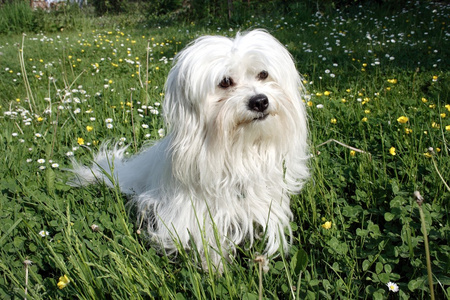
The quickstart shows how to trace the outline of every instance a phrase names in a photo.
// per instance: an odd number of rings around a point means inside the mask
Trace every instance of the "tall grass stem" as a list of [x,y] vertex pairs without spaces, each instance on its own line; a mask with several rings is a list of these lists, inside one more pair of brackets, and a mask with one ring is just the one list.
[[419,208],[420,217],[422,230],[424,238],[424,244],[425,248],[426,260],[428,278],[428,282],[430,290],[430,294],[431,300],[435,299],[434,295],[433,278],[431,266],[431,263],[429,247],[427,235],[425,216],[423,212],[422,205],[424,200],[419,191],[415,191],[414,194],[417,203]]

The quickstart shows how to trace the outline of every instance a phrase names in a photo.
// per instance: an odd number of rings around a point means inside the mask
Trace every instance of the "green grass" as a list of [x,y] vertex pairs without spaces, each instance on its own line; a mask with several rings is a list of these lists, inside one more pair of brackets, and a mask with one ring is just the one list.
[[[25,298],[25,260],[29,260],[27,294],[30,299],[80,298],[85,299],[190,299],[258,299],[260,275],[263,297],[285,299],[429,299],[424,241],[418,207],[412,193],[418,189],[424,197],[423,212],[426,221],[436,299],[450,297],[449,258],[449,191],[444,182],[450,183],[449,139],[450,135],[449,5],[412,4],[406,9],[364,6],[322,15],[298,10],[282,17],[253,17],[234,29],[194,25],[143,30],[122,28],[92,29],[74,32],[1,36],[0,45],[0,169],[0,299]],[[284,43],[294,56],[310,96],[306,98],[310,125],[313,176],[301,194],[292,198],[294,242],[289,255],[270,259],[268,272],[261,274],[259,264],[253,261],[264,247],[261,242],[249,250],[243,248],[221,276],[201,271],[194,263],[195,253],[182,252],[176,257],[158,254],[148,243],[124,197],[118,191],[99,186],[78,189],[67,186],[71,155],[86,162],[103,141],[113,139],[131,145],[131,153],[148,141],[161,138],[163,124],[160,116],[164,82],[171,65],[171,58],[194,38],[205,33],[234,35],[238,29],[265,27]],[[355,152],[334,142],[318,146],[331,138],[366,152]],[[385,284],[390,281],[400,285],[398,294],[390,293]],[[71,280],[62,290],[56,285],[65,274]],[[398,122],[401,115],[408,118],[405,123]],[[331,220],[331,229],[321,226]]]

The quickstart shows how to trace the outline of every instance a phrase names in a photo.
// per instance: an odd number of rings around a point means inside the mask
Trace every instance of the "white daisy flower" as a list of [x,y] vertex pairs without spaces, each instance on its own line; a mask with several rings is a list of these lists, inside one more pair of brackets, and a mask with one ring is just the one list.
[[394,293],[399,291],[399,288],[397,284],[393,282],[389,282],[386,284],[389,290],[390,291],[394,292]]
[[47,231],[41,230],[39,233],[40,236],[43,237],[50,235],[49,234],[49,232]]

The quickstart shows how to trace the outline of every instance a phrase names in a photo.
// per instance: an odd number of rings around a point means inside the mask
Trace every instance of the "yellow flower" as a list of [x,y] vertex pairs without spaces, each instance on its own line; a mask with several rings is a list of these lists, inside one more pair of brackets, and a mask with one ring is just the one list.
[[312,101],[308,101],[307,104],[309,107],[312,107],[313,105]]
[[408,134],[412,133],[414,131],[412,129],[406,128],[405,129],[405,133]]
[[440,125],[438,123],[434,122],[432,124],[432,128],[436,128],[436,129],[440,128]]
[[408,122],[409,120],[409,118],[405,116],[402,116],[398,118],[397,121],[402,124],[404,124]]
[[448,125],[445,127],[446,131],[450,131],[450,125]]
[[93,130],[93,127],[88,125],[87,127],[86,125],[86,129],[89,133],[90,132]]
[[68,279],[67,275],[66,275],[59,277],[59,282],[57,284],[58,288],[61,289],[65,288],[70,282],[69,277]]
[[324,93],[325,96],[329,96],[331,93],[332,92],[326,91]]
[[440,116],[441,118],[445,118],[446,116],[446,114],[445,113],[441,113]]
[[337,123],[337,119],[335,118],[333,118],[330,120],[331,124],[336,124]]
[[77,143],[80,145],[84,145],[84,139],[79,137],[77,140]]
[[445,107],[449,112],[450,110],[450,104],[446,104],[448,105],[445,105]]
[[37,120],[38,122],[42,122],[44,119],[42,117],[38,117]]
[[395,84],[399,81],[396,79],[388,79],[387,81],[392,84]]
[[330,221],[328,221],[321,225],[322,228],[327,229],[327,230],[331,228],[332,224],[332,222]]
[[424,156],[428,158],[431,158],[432,156],[433,155],[429,152],[424,153]]
[[391,147],[389,150],[389,153],[393,156],[397,155],[396,154],[396,150],[395,147]]
[[354,157],[356,154],[357,153],[353,150],[350,151],[350,156]]
[[367,114],[370,114],[371,111],[368,109],[367,109],[363,111]]
[[317,92],[316,95],[317,97],[321,97],[323,94],[319,92]]
[[362,117],[362,122],[367,122],[368,120],[367,116],[366,118],[365,116],[363,119]]
[[422,97],[421,100],[423,103],[427,103],[428,101],[426,98]]
[[434,82],[438,80],[438,76],[433,76],[432,79],[433,83]]

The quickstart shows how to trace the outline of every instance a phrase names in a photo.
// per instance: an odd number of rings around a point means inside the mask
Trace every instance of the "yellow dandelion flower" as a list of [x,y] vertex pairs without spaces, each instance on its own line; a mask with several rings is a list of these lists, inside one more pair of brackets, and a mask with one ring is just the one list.
[[445,105],[445,107],[449,112],[450,110],[450,104],[446,104],[448,105]]
[[327,229],[327,230],[331,228],[332,224],[332,222],[330,221],[328,221],[321,225],[322,228]]
[[325,96],[329,96],[331,93],[332,92],[326,91],[324,93]]
[[425,152],[423,155],[427,158],[431,158],[432,156],[433,155],[429,152]]
[[89,132],[91,132],[93,129],[93,127],[91,126],[86,126],[86,130]]
[[37,120],[38,122],[42,122],[44,120],[43,117],[38,117]]
[[396,150],[395,147],[391,147],[389,150],[389,153],[393,156],[397,155],[396,154]]
[[80,145],[84,145],[84,139],[79,137],[78,139],[77,137],[77,143]]
[[446,114],[445,113],[441,113],[440,116],[441,118],[445,118],[446,116]]
[[446,131],[450,131],[450,125],[448,125],[445,127]]
[[312,101],[308,101],[307,104],[309,107],[312,107],[313,105]]
[[408,122],[409,120],[409,118],[405,116],[400,116],[397,120],[399,123],[404,124]]
[[61,289],[65,288],[70,282],[69,277],[68,279],[67,275],[66,275],[59,277],[59,282],[57,284],[58,288]]

